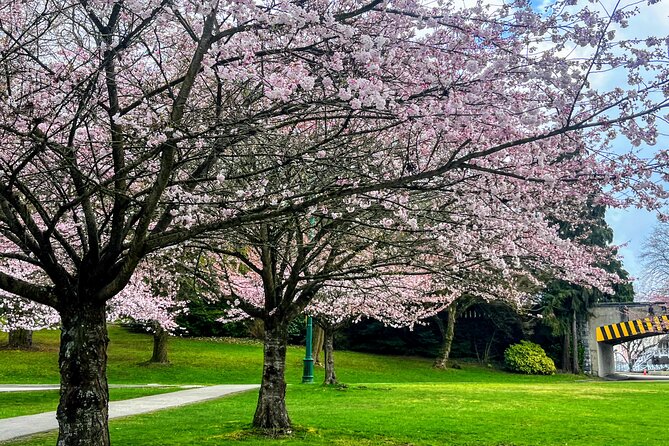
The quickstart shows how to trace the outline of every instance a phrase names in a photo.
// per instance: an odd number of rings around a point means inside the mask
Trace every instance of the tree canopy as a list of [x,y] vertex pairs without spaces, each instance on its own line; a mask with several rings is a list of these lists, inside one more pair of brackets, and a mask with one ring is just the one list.
[[[569,222],[588,198],[601,205],[638,205],[657,210],[666,196],[661,186],[647,179],[651,171],[663,172],[669,159],[663,150],[650,160],[610,152],[608,145],[619,134],[635,145],[656,142],[657,124],[667,106],[667,40],[616,37],[616,30],[636,15],[635,4],[616,4],[606,10],[559,1],[540,12],[525,2],[463,8],[450,1],[435,5],[405,0],[280,1],[112,0],[29,0],[0,4],[0,290],[54,308],[61,318],[61,401],[58,411],[60,445],[108,445],[105,304],[125,289],[145,260],[167,247],[183,245],[238,259],[262,278],[264,317],[275,337],[267,340],[266,369],[279,369],[286,350],[283,333],[288,315],[300,313],[326,279],[383,267],[442,268],[454,294],[465,271],[495,272],[507,280],[541,267],[563,279],[607,290],[613,277],[595,263],[604,250],[559,238],[553,219]],[[589,86],[595,74],[622,69],[634,86],[599,92]],[[286,413],[256,417],[258,427],[289,428]],[[263,392],[285,387],[281,376],[264,374]],[[266,402],[282,400],[275,392]],[[248,257],[255,250],[259,263]]]

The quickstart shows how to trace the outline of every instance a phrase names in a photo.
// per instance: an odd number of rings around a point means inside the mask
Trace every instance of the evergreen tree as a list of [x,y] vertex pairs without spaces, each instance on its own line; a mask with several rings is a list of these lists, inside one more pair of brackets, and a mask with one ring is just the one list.
[[[632,302],[634,297],[634,288],[628,280],[629,276],[622,264],[616,257],[617,251],[611,248],[598,266],[620,278],[620,282],[612,285],[613,293],[605,293],[595,288],[582,286],[556,279],[548,280],[540,299],[540,311],[546,324],[551,328],[554,336],[561,338],[561,361],[563,370],[580,374],[578,332],[578,324],[588,316],[590,308],[597,303],[606,302]],[[582,210],[581,224],[575,226],[565,223],[560,223],[560,233],[562,237],[578,241],[584,245],[608,248],[613,240],[613,232],[605,220],[605,206],[591,204]]]

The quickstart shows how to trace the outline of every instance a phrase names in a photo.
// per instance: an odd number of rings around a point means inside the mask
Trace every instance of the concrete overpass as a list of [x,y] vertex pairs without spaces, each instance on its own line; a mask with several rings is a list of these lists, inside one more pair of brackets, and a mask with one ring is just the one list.
[[669,333],[669,316],[666,302],[635,302],[633,303],[614,303],[598,304],[591,309],[591,313],[581,335],[585,349],[585,371],[603,377],[616,373],[613,346],[625,342]]

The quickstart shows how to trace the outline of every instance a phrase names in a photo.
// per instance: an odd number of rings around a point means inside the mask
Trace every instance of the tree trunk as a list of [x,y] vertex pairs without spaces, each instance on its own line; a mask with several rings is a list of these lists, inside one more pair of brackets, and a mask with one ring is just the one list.
[[563,334],[562,357],[562,368],[564,372],[571,372],[572,368],[571,369],[570,344],[570,335],[568,331]]
[[253,421],[253,427],[265,430],[272,434],[283,434],[290,433],[291,423],[287,413],[285,398],[286,387],[285,374],[287,338],[287,328],[283,326],[275,326],[266,321],[265,326],[264,357],[263,373],[257,406]]
[[153,351],[152,356],[150,362],[153,363],[165,364],[169,363],[168,358],[168,341],[169,335],[167,331],[157,324],[153,334]]
[[573,374],[580,374],[579,356],[578,347],[577,319],[576,309],[572,310],[572,331],[571,335],[572,339],[572,349],[573,357],[572,355],[573,363]]
[[442,346],[434,364],[435,368],[445,369],[447,366],[454,337],[454,332],[456,317],[456,303],[451,303],[447,309],[447,324],[444,330],[443,323],[439,319],[438,325],[443,338]]
[[31,330],[23,329],[14,329],[9,332],[9,349],[22,349],[27,350],[32,347],[32,343],[33,333]]
[[325,375],[324,384],[336,384],[338,383],[335,372],[334,353],[334,330],[331,326],[324,329],[324,351],[325,371]]
[[313,351],[312,356],[314,360],[314,364],[320,366],[324,365],[320,361],[320,355],[323,350],[324,338],[324,329],[319,325],[321,324],[316,324],[314,332]]
[[490,352],[492,347],[494,343],[494,339],[496,334],[497,329],[494,329],[489,340],[489,341],[486,342],[483,359],[483,363],[488,364],[489,364],[490,358]]
[[108,426],[108,403],[109,399],[106,373],[108,336],[105,318],[105,304],[98,305],[77,303],[61,310],[61,337],[59,361],[61,380],[60,401],[57,411],[57,418],[59,425],[59,433],[57,446],[108,446],[110,442]]

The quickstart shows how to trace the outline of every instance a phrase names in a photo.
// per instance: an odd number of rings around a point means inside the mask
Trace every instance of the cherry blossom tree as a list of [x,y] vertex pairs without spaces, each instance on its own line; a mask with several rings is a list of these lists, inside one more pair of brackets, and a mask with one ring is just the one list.
[[128,285],[117,295],[108,302],[108,320],[128,320],[144,325],[153,336],[153,350],[150,362],[163,364],[168,363],[168,336],[179,328],[177,321],[178,316],[187,310],[187,301],[179,298],[178,294],[187,269],[188,264],[182,255],[177,254],[175,249],[170,249],[158,256],[154,255],[146,258],[139,266]]
[[[260,264],[239,253],[242,263],[262,277],[265,303],[247,310],[262,314],[267,325],[266,370],[281,362],[283,321],[303,310],[326,278],[406,262],[400,250],[409,242],[390,236],[380,260],[357,255],[380,242],[363,238],[369,225],[389,231],[445,232],[444,242],[454,242],[453,255],[467,255],[474,243],[497,237],[504,243],[480,246],[478,261],[491,263],[503,273],[519,258],[517,242],[529,240],[521,252],[552,259],[566,279],[606,285],[607,280],[573,244],[549,241],[552,231],[541,209],[564,215],[569,207],[562,205],[608,185],[598,202],[615,205],[637,204],[657,210],[665,194],[647,175],[665,168],[669,159],[664,151],[648,162],[633,155],[608,156],[607,144],[619,133],[635,144],[656,142],[656,121],[667,106],[666,39],[617,40],[614,30],[634,18],[633,4],[599,10],[557,2],[545,14],[519,2],[496,7],[457,8],[447,1],[437,7],[410,1],[263,2],[174,0],[127,1],[121,0],[29,0],[0,4],[0,141],[0,244],[2,257],[41,270],[41,278],[26,278],[2,267],[0,289],[56,309],[61,317],[61,400],[58,411],[60,445],[108,445],[105,304],[124,289],[145,256],[190,240],[235,253],[241,247],[257,250]],[[606,70],[625,70],[635,87],[599,92],[589,88],[591,77]],[[287,416],[275,423],[269,405],[276,393],[255,413],[257,426],[286,428]],[[261,396],[273,382],[281,394],[282,381],[266,375]],[[312,215],[320,216],[313,241],[307,236]],[[290,247],[290,255],[280,255],[277,246]],[[349,235],[339,238],[339,226]]]
[[24,299],[8,295],[4,297],[0,296],[0,331],[9,332],[9,348],[24,349],[28,349],[32,347],[32,332],[37,330],[57,328],[59,321],[58,315],[52,308]]
[[518,284],[522,282],[539,283],[533,272],[550,270],[555,276],[586,285],[608,289],[617,278],[593,265],[606,249],[581,246],[558,237],[558,227],[547,222],[546,212],[568,211],[563,195],[543,199],[540,205],[525,198],[514,202],[499,189],[488,201],[479,191],[477,202],[471,205],[452,199],[468,192],[458,188],[459,194],[448,194],[441,190],[426,203],[427,193],[390,193],[362,197],[369,202],[352,210],[335,208],[317,209],[307,218],[297,216],[266,221],[258,225],[245,225],[227,234],[225,240],[202,247],[223,256],[220,263],[223,295],[230,296],[232,307],[230,319],[251,317],[263,320],[265,328],[264,372],[254,423],[257,428],[286,431],[291,427],[285,404],[285,357],[288,324],[305,310],[323,317],[326,333],[326,366],[329,381],[335,381],[331,350],[333,328],[346,319],[370,316],[394,325],[409,325],[435,314],[457,298],[467,294],[489,299],[505,298],[517,302],[523,295]]
[[[283,431],[290,430],[290,423],[285,404],[285,379],[287,332],[289,323],[304,311],[324,286],[339,279],[371,279],[379,270],[404,261],[404,255],[391,249],[383,256],[369,249],[371,244],[379,244],[379,240],[372,239],[370,229],[353,221],[312,216],[307,222],[297,218],[245,228],[237,233],[237,240],[228,235],[227,242],[233,244],[226,250],[222,244],[208,248],[224,257],[220,263],[223,295],[229,296],[233,307],[228,319],[251,317],[263,320],[265,330],[263,379],[253,424],[259,428]],[[379,316],[394,320],[404,314],[407,319],[411,318],[408,311],[390,310],[390,303],[379,299],[376,304]],[[335,294],[332,301],[326,303],[323,307],[332,306],[333,315],[344,301],[339,294]],[[387,281],[374,284],[377,289],[388,289]],[[384,243],[388,243],[391,237],[385,237]],[[348,312],[341,309],[340,315]]]
[[432,277],[426,274],[413,275],[406,271],[400,275],[384,275],[379,270],[379,275],[362,280],[342,281],[325,284],[304,311],[315,317],[324,331],[324,359],[325,373],[324,384],[337,384],[334,359],[334,336],[337,330],[350,323],[355,323],[366,318],[372,318],[394,327],[412,326],[424,319],[438,312],[445,304],[446,299],[433,299]]
[[[52,308],[6,292],[0,291],[0,331],[9,332],[9,348],[26,349],[32,347],[32,332],[38,330],[56,328],[60,321],[58,313]],[[46,279],[39,269],[31,265],[24,265],[12,259],[0,259],[2,270],[11,272],[14,277],[21,278],[25,280],[32,280],[43,283]]]
[[[130,320],[145,325],[155,338],[151,362],[167,363],[167,336],[178,328],[176,318],[185,311],[186,302],[177,300],[178,282],[185,274],[185,265],[179,258],[163,256],[159,259],[152,258],[140,265],[136,273],[122,292],[108,302],[107,319],[112,322],[120,320]],[[32,341],[32,331],[57,328],[60,323],[59,315],[53,308],[11,295],[0,296],[0,330],[9,332],[9,348],[29,348]]]

